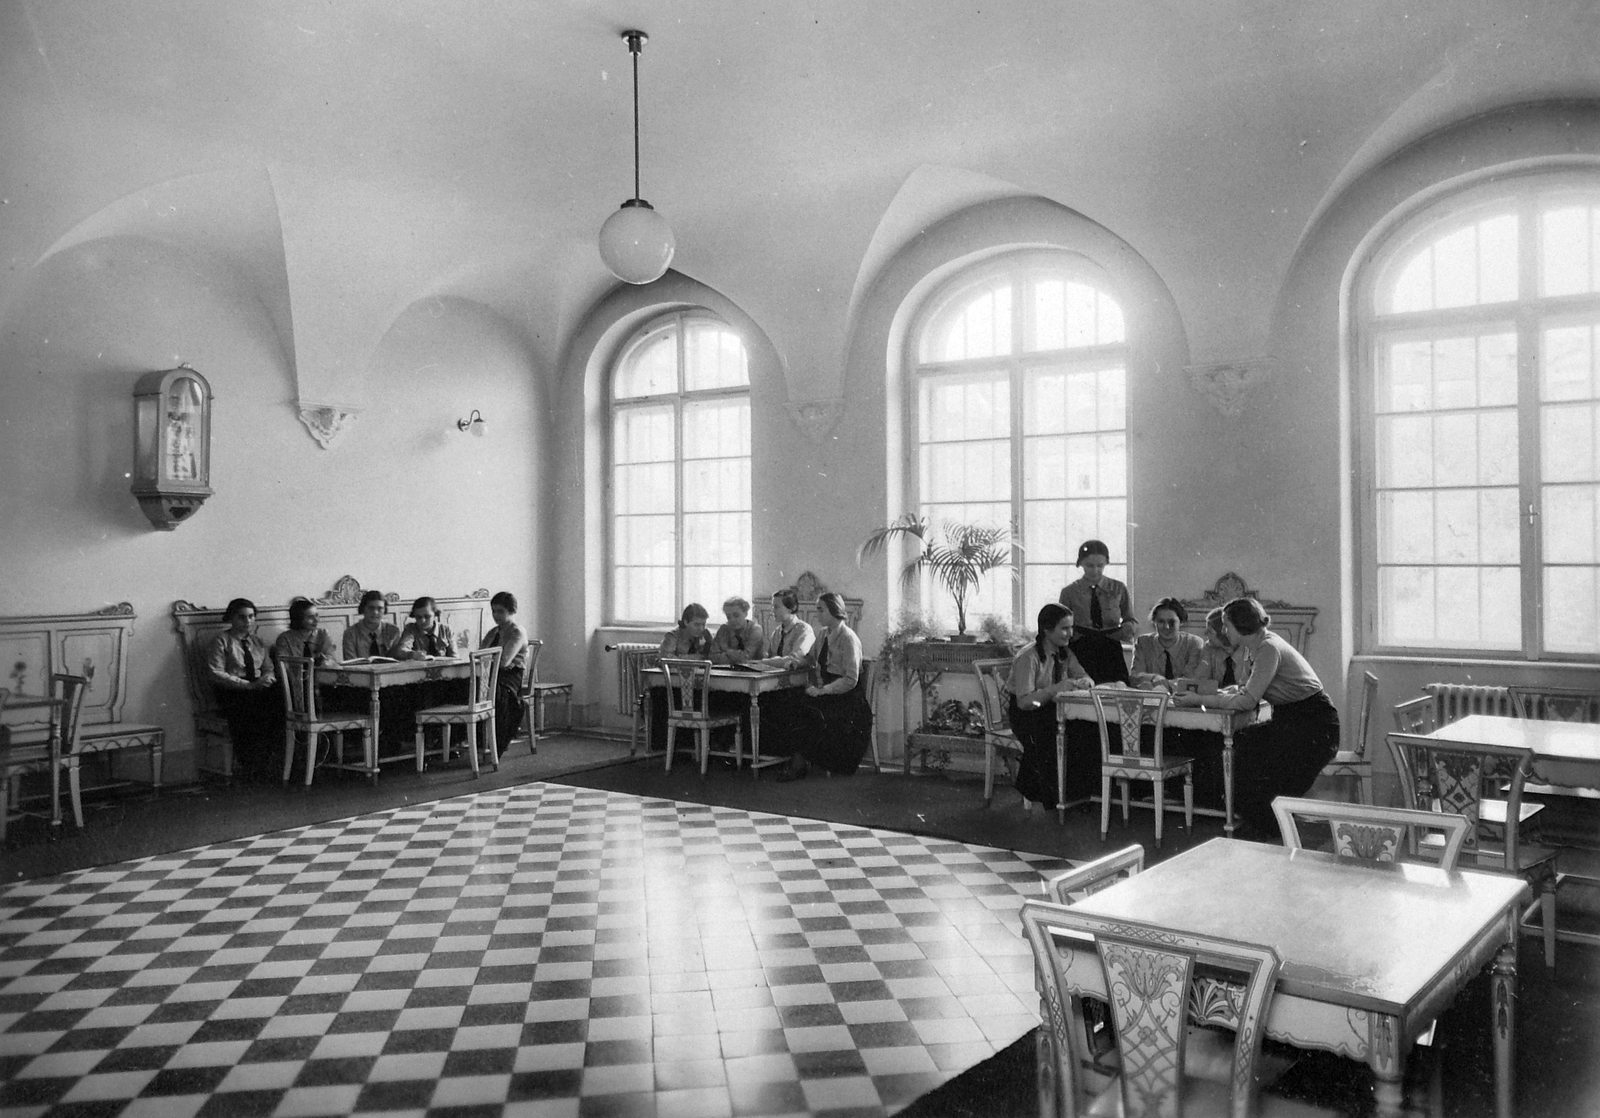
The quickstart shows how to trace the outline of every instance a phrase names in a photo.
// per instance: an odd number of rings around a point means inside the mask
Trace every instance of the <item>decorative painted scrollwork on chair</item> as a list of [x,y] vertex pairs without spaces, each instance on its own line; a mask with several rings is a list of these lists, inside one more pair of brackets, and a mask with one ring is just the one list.
[[1006,692],[1012,661],[1007,658],[975,660],[971,665],[979,685],[984,722],[982,727],[985,746],[984,807],[990,807],[993,798],[995,761],[997,754],[1004,760],[1009,777],[1014,778],[1016,765],[1021,759],[1021,746],[1010,728],[1006,718]]
[[1454,868],[1470,828],[1466,817],[1423,810],[1363,805],[1278,796],[1272,804],[1285,846],[1292,851],[1304,848],[1299,828],[1304,819],[1328,824],[1335,856],[1370,862],[1392,863],[1407,860],[1436,864],[1447,871]]
[[[1101,837],[1104,842],[1109,828],[1112,779],[1121,782],[1123,824],[1129,820],[1129,781],[1144,780],[1153,783],[1156,845],[1160,848],[1163,832],[1166,779],[1181,775],[1184,780],[1185,828],[1193,832],[1193,759],[1164,753],[1165,714],[1172,695],[1165,691],[1115,690],[1097,688],[1090,692],[1095,707],[1101,745]],[[1142,728],[1149,723],[1153,729],[1151,753],[1144,753]],[[1120,750],[1113,753],[1109,734],[1114,719],[1120,734]]]
[[1586,689],[1575,688],[1510,686],[1508,690],[1517,716],[1522,718],[1583,723],[1600,723],[1600,693]]

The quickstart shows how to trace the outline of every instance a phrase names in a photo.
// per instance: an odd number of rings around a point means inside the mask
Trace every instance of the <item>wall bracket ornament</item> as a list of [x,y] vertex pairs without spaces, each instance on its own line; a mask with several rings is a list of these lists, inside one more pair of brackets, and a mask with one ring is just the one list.
[[796,424],[812,443],[822,445],[843,414],[845,402],[841,396],[827,399],[788,403],[787,407]]
[[1239,416],[1250,401],[1272,378],[1276,372],[1277,360],[1272,357],[1259,357],[1209,364],[1184,366],[1185,371],[1193,388],[1224,417],[1231,418]]
[[360,412],[359,408],[347,405],[310,403],[302,401],[297,404],[299,418],[311,435],[323,449],[330,449],[332,445],[348,429]]

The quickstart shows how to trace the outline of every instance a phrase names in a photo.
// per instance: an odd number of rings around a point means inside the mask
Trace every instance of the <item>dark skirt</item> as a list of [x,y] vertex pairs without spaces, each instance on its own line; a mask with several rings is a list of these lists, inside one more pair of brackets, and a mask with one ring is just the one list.
[[1122,644],[1111,636],[1074,629],[1075,637],[1069,645],[1070,650],[1086,672],[1096,684],[1115,682],[1128,683],[1129,679],[1128,665]]
[[[788,730],[789,748],[803,756],[806,761],[837,775],[853,775],[871,745],[873,717],[865,687],[867,675],[863,672],[851,692],[812,696],[801,693],[795,701]],[[824,672],[824,683],[840,678]]]
[[1274,704],[1271,721],[1244,729],[1235,737],[1234,782],[1234,809],[1239,818],[1255,830],[1269,835],[1277,833],[1277,822],[1270,805],[1275,796],[1303,797],[1338,749],[1340,732],[1338,712],[1323,691],[1292,703]]
[[494,724],[497,753],[503,755],[520,728],[527,711],[527,705],[522,696],[524,669],[519,667],[501,669],[498,675],[495,698]]
[[[1008,701],[1010,725],[1023,750],[1015,786],[1023,797],[1052,809],[1057,806],[1056,746],[1057,725],[1056,710],[1053,702],[1032,710],[1022,710],[1012,695]],[[1098,792],[1100,765],[1098,729],[1094,722],[1073,719],[1065,721],[1065,792],[1068,802],[1085,799]]]
[[246,778],[281,777],[284,719],[281,687],[258,690],[225,689],[218,686],[215,690],[218,707],[227,723],[232,747],[234,773]]

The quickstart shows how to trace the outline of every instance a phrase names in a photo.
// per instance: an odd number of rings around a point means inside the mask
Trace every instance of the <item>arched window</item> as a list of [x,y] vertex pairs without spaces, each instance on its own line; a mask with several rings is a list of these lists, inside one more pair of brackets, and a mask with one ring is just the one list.
[[1356,290],[1360,352],[1364,360],[1357,438],[1362,462],[1362,586],[1366,643],[1370,650],[1436,649],[1535,656],[1600,652],[1600,337],[1600,176],[1565,173],[1512,177],[1437,202],[1394,232],[1368,261]]
[[[1081,257],[1060,252],[1009,255],[962,272],[934,295],[914,334],[911,416],[917,451],[911,484],[914,506],[932,520],[1013,526],[1021,531],[1020,584],[1004,576],[989,577],[968,617],[990,613],[1021,622],[1076,575],[1071,566],[1077,544],[1088,537],[1104,539],[1112,551],[1111,575],[1125,580],[1127,547],[1126,388],[1126,337],[1123,313],[1100,270]],[[945,623],[955,621],[947,595],[925,590],[923,606]]]
[[750,596],[752,578],[749,374],[745,346],[732,328],[703,312],[685,311],[655,319],[623,347],[611,377],[610,505],[611,615],[614,622],[671,622],[686,602],[699,601],[713,613],[729,595]]

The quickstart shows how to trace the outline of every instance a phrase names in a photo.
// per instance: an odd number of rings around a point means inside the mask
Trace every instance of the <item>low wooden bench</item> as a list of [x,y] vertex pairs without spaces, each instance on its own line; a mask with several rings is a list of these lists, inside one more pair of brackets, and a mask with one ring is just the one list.
[[[162,726],[123,722],[130,640],[136,620],[132,604],[124,602],[90,613],[0,617],[0,682],[15,698],[48,696],[53,673],[80,675],[89,680],[81,716],[79,756],[136,749],[148,750],[152,788],[160,791],[165,734]],[[7,718],[15,741],[43,740],[48,732],[48,724],[20,711],[17,718]]]
[[[199,771],[229,779],[234,775],[233,756],[226,721],[217,705],[206,664],[206,653],[213,636],[227,628],[221,607],[203,606],[179,599],[170,607],[174,629],[178,635],[195,719],[196,766]],[[441,619],[450,629],[459,653],[476,649],[492,624],[488,589],[479,589],[460,597],[434,597]],[[359,604],[364,590],[354,577],[346,575],[338,580],[328,592],[316,600],[320,627],[327,629],[337,644],[345,631],[360,618]],[[280,634],[288,629],[289,604],[265,604],[257,602],[256,634],[270,648]],[[385,594],[385,620],[404,630],[414,598],[392,592]]]

